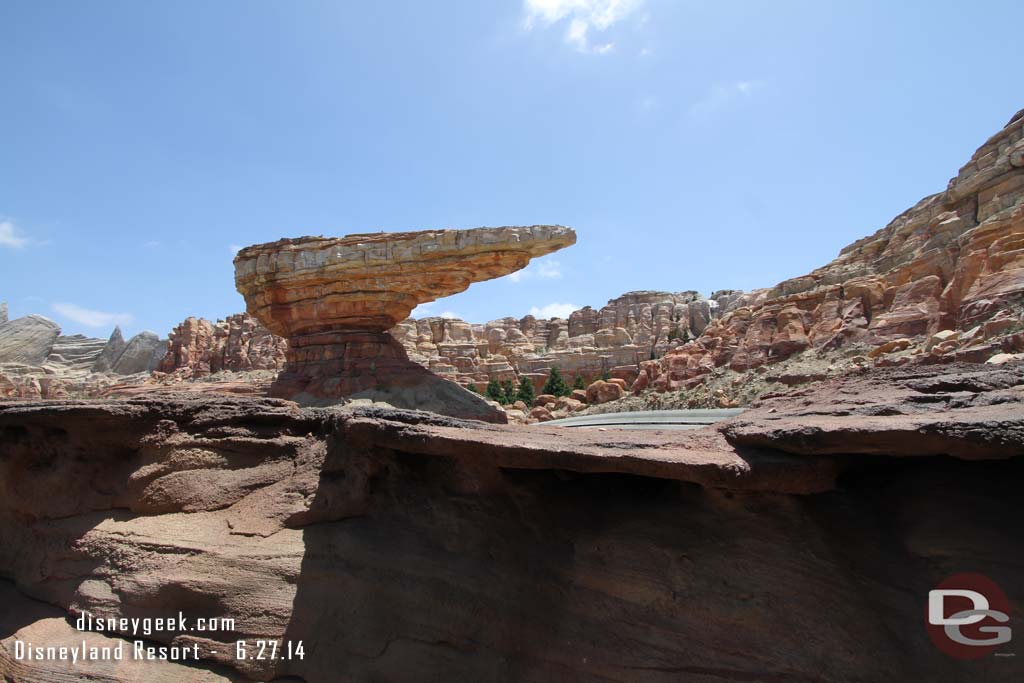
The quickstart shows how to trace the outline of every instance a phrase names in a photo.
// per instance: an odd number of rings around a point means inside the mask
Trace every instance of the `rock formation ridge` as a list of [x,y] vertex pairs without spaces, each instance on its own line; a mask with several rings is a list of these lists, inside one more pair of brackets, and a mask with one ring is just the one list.
[[0,321],[0,398],[62,398],[70,396],[95,396],[106,387],[121,380],[121,376],[138,375],[136,381],[143,382],[155,368],[166,352],[167,342],[151,332],[141,332],[125,342],[119,328],[115,328],[108,341],[81,335],[61,335],[60,325],[40,315],[32,314],[8,321],[5,303]]
[[442,380],[412,362],[387,330],[408,316],[416,305],[465,290],[471,283],[495,278],[521,269],[534,257],[547,254],[576,242],[573,230],[560,226],[535,226],[349,235],[341,238],[305,237],[246,247],[235,256],[236,287],[246,300],[248,312],[261,320],[272,332],[289,340],[285,368],[270,390],[273,395],[291,398],[305,405],[323,405],[354,397],[367,397],[405,407],[424,407],[436,412],[495,421],[505,417],[480,398]]

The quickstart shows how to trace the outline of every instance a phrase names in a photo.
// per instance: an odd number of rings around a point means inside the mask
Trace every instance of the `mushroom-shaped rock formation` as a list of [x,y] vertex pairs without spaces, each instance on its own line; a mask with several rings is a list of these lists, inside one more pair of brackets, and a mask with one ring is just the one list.
[[247,310],[277,335],[288,338],[286,367],[271,387],[271,394],[307,405],[327,405],[343,401],[345,397],[368,398],[401,407],[503,423],[506,416],[477,395],[435,375],[409,360],[404,348],[386,331],[408,316],[417,305],[466,290],[471,283],[493,279],[520,270],[532,259],[576,243],[573,229],[561,226],[531,226],[348,235],[340,238],[304,237],[245,247],[234,259],[236,287],[246,300]]

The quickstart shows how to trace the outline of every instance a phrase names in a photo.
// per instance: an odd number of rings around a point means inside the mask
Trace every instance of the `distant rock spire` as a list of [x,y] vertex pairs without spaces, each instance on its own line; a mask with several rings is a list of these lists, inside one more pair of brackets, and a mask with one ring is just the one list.
[[111,335],[92,368],[93,372],[110,372],[124,350],[126,346],[120,326],[116,326]]

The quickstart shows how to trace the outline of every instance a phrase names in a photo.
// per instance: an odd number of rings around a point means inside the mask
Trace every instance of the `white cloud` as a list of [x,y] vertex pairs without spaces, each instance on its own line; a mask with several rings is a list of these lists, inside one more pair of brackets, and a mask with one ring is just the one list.
[[229,253],[233,256],[243,248],[242,246],[235,244],[230,244],[228,247]]
[[690,111],[691,117],[703,119],[713,115],[727,108],[740,101],[750,97],[766,85],[765,81],[755,80],[741,80],[726,84],[715,84],[707,94],[700,100],[691,105]]
[[551,303],[541,307],[532,306],[528,313],[539,319],[556,318],[567,318],[574,311],[581,308],[575,304],[569,303]]
[[524,269],[512,273],[507,276],[512,282],[518,283],[524,280],[535,279],[541,279],[546,280],[562,278],[561,266],[560,262],[554,259],[548,258],[541,258],[533,262]]
[[414,318],[420,318],[432,316],[431,310],[434,306],[434,302],[431,302],[418,305],[412,310],[409,317]]
[[643,4],[643,0],[525,0],[524,4],[527,13],[525,26],[529,31],[539,24],[550,26],[569,19],[564,40],[581,52],[608,53],[613,47],[615,43],[608,42],[591,47],[590,40],[593,29],[602,33],[632,13]]
[[145,242],[143,246],[149,249],[153,249],[162,246],[162,242],[158,240],[150,240]]
[[21,248],[25,246],[29,243],[29,239],[19,235],[12,221],[0,221],[0,246],[15,248]]
[[432,309],[434,308],[437,302],[429,302],[416,306],[410,314],[410,318],[420,319],[430,317],[437,317],[463,320],[462,316],[457,313],[450,310],[445,310],[440,313],[434,313]]
[[89,309],[70,303],[53,303],[51,307],[55,312],[73,321],[89,327],[108,327],[112,325],[127,325],[133,320],[133,316],[126,313],[111,313]]

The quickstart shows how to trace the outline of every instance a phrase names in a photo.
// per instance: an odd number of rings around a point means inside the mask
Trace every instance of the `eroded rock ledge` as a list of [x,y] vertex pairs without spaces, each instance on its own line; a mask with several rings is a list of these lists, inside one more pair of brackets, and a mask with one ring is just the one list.
[[310,406],[338,404],[348,397],[366,397],[400,407],[425,409],[442,414],[494,422],[507,422],[506,415],[476,395],[438,377],[409,359],[405,349],[386,331],[408,316],[416,305],[464,291],[471,283],[493,279],[522,269],[531,259],[576,243],[573,229],[562,226],[537,225],[532,226],[346,235],[338,238],[304,237],[245,247],[235,257],[235,285],[245,299],[248,311],[262,321],[270,331],[288,339],[285,368],[271,387],[271,394]]
[[[828,386],[764,398],[759,406],[718,428],[689,432],[566,431],[481,424],[413,411],[303,408],[282,400],[217,396],[0,404],[0,574],[18,588],[2,590],[5,644],[32,632],[68,638],[52,614],[22,607],[26,597],[68,613],[127,616],[231,616],[234,632],[154,634],[158,640],[219,650],[202,668],[150,669],[150,680],[264,680],[293,676],[309,682],[382,680],[771,681],[977,680],[1020,680],[1024,659],[954,662],[931,646],[920,619],[927,590],[952,572],[986,572],[1018,605],[1024,596],[1024,550],[1019,542],[1024,466],[1024,365],[962,366],[876,370]],[[0,672],[17,680],[143,680],[136,669],[16,664],[0,650]],[[303,639],[308,655],[301,661],[239,662],[227,654],[236,638]]]

